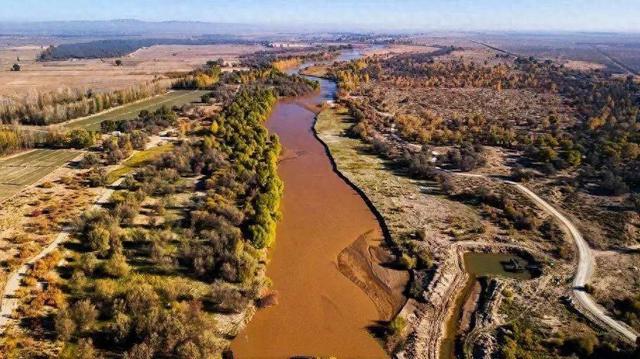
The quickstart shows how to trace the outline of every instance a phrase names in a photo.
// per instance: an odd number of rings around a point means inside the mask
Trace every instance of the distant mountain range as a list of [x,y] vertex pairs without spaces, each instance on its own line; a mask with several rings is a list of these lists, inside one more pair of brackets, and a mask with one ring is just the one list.
[[267,26],[229,23],[218,23],[179,21],[150,22],[137,20],[125,19],[121,20],[95,21],[60,21],[38,22],[0,22],[0,35],[18,35],[76,37],[97,36],[101,37],[118,36],[191,36],[215,34],[253,34],[268,31],[280,31],[285,29],[268,28]]

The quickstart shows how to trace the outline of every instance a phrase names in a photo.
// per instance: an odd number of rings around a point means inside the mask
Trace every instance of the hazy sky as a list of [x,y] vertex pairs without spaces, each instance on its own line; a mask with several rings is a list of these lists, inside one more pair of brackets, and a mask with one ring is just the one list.
[[217,22],[302,25],[306,23],[321,24],[338,24],[347,27],[368,27],[381,29],[434,30],[576,30],[599,31],[627,31],[640,32],[640,0],[385,0],[187,0],[3,0],[1,6],[0,21],[81,20],[133,19],[157,21],[166,20],[193,20]]

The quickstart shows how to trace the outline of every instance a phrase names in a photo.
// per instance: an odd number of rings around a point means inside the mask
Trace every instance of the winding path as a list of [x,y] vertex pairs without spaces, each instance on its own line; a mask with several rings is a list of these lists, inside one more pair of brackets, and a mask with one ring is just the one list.
[[588,244],[576,226],[565,216],[557,210],[550,204],[522,184],[485,175],[454,172],[446,171],[449,173],[460,176],[493,179],[499,180],[515,187],[533,201],[543,210],[556,218],[566,227],[577,246],[578,252],[578,260],[576,272],[572,284],[572,292],[578,306],[582,313],[592,320],[598,322],[617,333],[634,344],[638,338],[638,334],[631,328],[625,324],[609,316],[601,306],[596,303],[590,295],[586,292],[584,287],[589,281],[594,270],[594,261],[593,254]]
[[56,237],[55,240],[46,247],[38,254],[23,264],[15,271],[10,274],[4,287],[0,307],[0,335],[4,332],[5,328],[11,319],[12,314],[18,306],[20,301],[16,294],[21,285],[22,280],[34,264],[52,252],[63,242],[68,238],[71,228],[66,226]]
[[609,316],[602,307],[598,305],[588,293],[583,289],[589,281],[594,269],[594,260],[593,255],[589,246],[576,226],[565,216],[536,194],[523,185],[512,181],[504,181],[514,186],[531,199],[540,207],[545,211],[558,219],[569,231],[575,242],[578,249],[578,263],[573,282],[573,296],[587,316],[602,323],[606,326],[624,337],[635,344],[638,335],[633,329]]
[[[0,336],[4,333],[5,329],[12,319],[12,315],[19,305],[20,299],[16,295],[21,286],[22,280],[33,266],[37,262],[58,248],[63,243],[67,240],[72,230],[72,227],[64,227],[54,240],[39,253],[21,265],[18,269],[14,271],[7,277],[7,281],[2,291],[0,303]],[[96,197],[91,208],[96,209],[108,202],[114,191],[114,187],[118,186],[122,178],[115,182],[109,187],[103,188]]]

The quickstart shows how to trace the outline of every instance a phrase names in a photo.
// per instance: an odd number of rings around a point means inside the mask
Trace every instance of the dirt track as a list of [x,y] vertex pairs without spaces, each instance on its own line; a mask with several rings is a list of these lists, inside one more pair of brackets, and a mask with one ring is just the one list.
[[580,232],[574,224],[556,209],[533,192],[521,184],[509,181],[505,182],[513,185],[530,198],[541,208],[559,220],[568,230],[575,242],[578,249],[578,262],[573,282],[573,295],[583,313],[592,319],[600,322],[629,341],[635,343],[637,339],[638,335],[633,329],[609,316],[602,307],[600,307],[584,289],[585,285],[589,282],[594,269],[594,258],[590,248]]
[[[12,319],[12,315],[19,305],[20,299],[16,295],[21,286],[22,280],[34,264],[58,248],[61,244],[65,242],[69,236],[71,231],[71,227],[66,227],[56,236],[55,240],[48,245],[39,253],[24,263],[17,269],[8,276],[7,281],[3,289],[0,301],[0,336]],[[108,201],[115,190],[112,188],[104,188],[95,198],[93,208],[97,208]],[[113,186],[117,186],[121,180],[114,182]]]
[[[595,260],[589,246],[578,229],[569,219],[540,197],[522,184],[510,181],[503,181],[515,187],[521,192],[531,199],[543,210],[556,218],[568,231],[575,243],[578,250],[578,261],[572,285],[572,290],[573,296],[577,302],[578,308],[584,315],[620,335],[629,341],[635,343],[638,337],[636,332],[625,324],[618,321],[608,315],[602,307],[598,305],[588,293],[584,289],[585,285],[589,282],[594,269]],[[460,173],[454,173],[457,175],[472,177],[479,177],[490,178],[483,175]]]

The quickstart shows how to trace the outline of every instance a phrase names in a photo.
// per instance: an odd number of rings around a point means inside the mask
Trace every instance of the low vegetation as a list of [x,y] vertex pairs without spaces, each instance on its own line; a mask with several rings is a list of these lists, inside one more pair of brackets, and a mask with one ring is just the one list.
[[[638,188],[639,180],[637,176],[640,156],[640,143],[635,133],[638,126],[638,85],[631,79],[612,79],[595,72],[587,74],[563,68],[553,63],[520,58],[509,64],[505,63],[489,66],[458,60],[434,61],[439,54],[422,54],[400,55],[386,59],[374,59],[359,60],[332,70],[332,77],[339,81],[341,91],[364,96],[362,101],[351,101],[356,119],[366,121],[360,125],[362,133],[374,131],[388,133],[391,123],[405,140],[421,144],[450,145],[487,145],[522,151],[540,169],[548,173],[554,173],[559,170],[576,170],[583,185],[596,180],[603,194],[619,195]],[[374,110],[392,104],[381,88],[400,89],[404,91],[408,89],[440,89],[441,93],[454,95],[459,88],[474,96],[489,92],[499,95],[507,90],[514,94],[527,92],[546,101],[558,96],[577,110],[568,114],[560,102],[540,119],[518,119],[513,111],[503,115],[489,117],[492,113],[485,114],[481,104],[472,112],[461,115],[446,108],[415,109],[415,101],[409,101],[412,94],[392,105],[401,110],[405,102],[414,107],[411,111],[402,110],[390,118]],[[517,111],[531,110],[531,104]]]
[[[491,175],[510,176],[548,189],[549,197],[554,198],[554,185],[573,201],[580,193],[591,196],[609,196],[610,209],[602,206],[603,212],[628,211],[627,206],[617,202],[632,203],[634,196],[625,194],[639,190],[635,169],[639,164],[635,149],[638,145],[638,87],[632,79],[611,78],[597,72],[584,73],[566,69],[553,63],[521,58],[499,57],[478,62],[451,55],[454,48],[443,47],[433,53],[376,56],[335,65],[326,74],[339,83],[338,106],[347,109],[353,123],[340,125],[352,139],[328,139],[340,160],[344,150],[337,143],[361,139],[366,146],[349,145],[359,149],[362,164],[346,167],[347,173],[356,178],[384,216],[393,234],[393,224],[399,212],[428,217],[423,221],[404,218],[405,233],[396,234],[402,251],[401,264],[414,272],[409,296],[419,303],[438,301],[454,274],[450,267],[451,249],[458,241],[461,247],[477,240],[488,248],[521,247],[541,253],[553,264],[545,269],[544,276],[570,279],[574,269],[572,262],[574,252],[558,224],[510,186],[490,179],[458,176],[449,173],[474,171]],[[512,295],[505,301],[516,304],[498,309],[512,323],[492,333],[500,341],[496,347],[498,356],[506,358],[528,358],[552,356],[605,357],[631,357],[638,354],[618,338],[597,334],[563,306],[549,305],[549,301],[558,302],[568,287],[518,283],[510,288]],[[421,180],[412,184],[421,188],[405,206],[395,193],[392,205],[379,198],[391,184],[370,180],[381,167],[395,174]],[[634,324],[633,299],[619,300],[619,317]],[[548,318],[561,321],[564,327],[580,328],[560,339],[552,338],[549,331],[557,328]],[[469,215],[463,219],[438,213],[450,207],[456,208],[458,217],[470,209],[479,218]],[[626,232],[635,234],[635,216],[626,214]],[[364,158],[371,153],[377,154],[381,163],[367,167]],[[431,202],[437,203],[436,213],[426,211]],[[603,227],[609,228],[612,223],[604,223],[605,216],[599,215]],[[530,321],[521,324],[523,309]],[[611,247],[619,239],[607,239]],[[433,308],[424,308],[426,318]],[[541,173],[549,177],[542,184]],[[411,328],[420,334],[425,328]],[[427,287],[435,293],[424,293]]]
[[625,322],[635,329],[640,331],[640,295],[634,295],[636,296],[631,296],[618,301],[616,305],[615,311],[618,317]]

